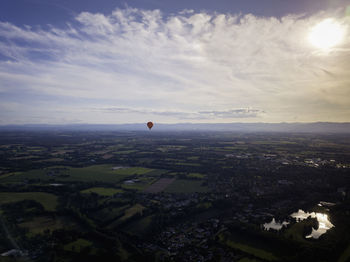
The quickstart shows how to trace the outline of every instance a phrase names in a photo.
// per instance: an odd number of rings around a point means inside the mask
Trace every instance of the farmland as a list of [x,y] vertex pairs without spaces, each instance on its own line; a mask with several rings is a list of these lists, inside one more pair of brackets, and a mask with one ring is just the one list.
[[55,210],[58,203],[57,202],[57,196],[56,196],[52,194],[39,192],[31,192],[9,193],[4,193],[0,192],[0,205],[5,204],[16,202],[19,202],[25,200],[31,200],[35,201],[39,203],[48,211],[53,211]]
[[19,224],[19,228],[20,227],[25,229],[28,230],[27,236],[32,236],[45,233],[47,231],[51,232],[57,230],[65,228],[76,227],[76,225],[67,219],[63,217],[59,217],[55,219],[48,217],[43,216],[39,216],[37,217],[31,218],[30,220],[23,222]]
[[[171,133],[153,132],[71,132],[67,131],[47,132],[42,133],[32,132],[3,132],[0,138],[0,233],[0,253],[19,247],[31,260],[50,261],[91,261],[111,259],[117,261],[237,261],[245,262],[268,261],[345,261],[349,258],[350,231],[349,190],[350,178],[350,137],[346,135],[324,135],[268,133],[250,134],[219,132],[175,132]],[[310,212],[320,212],[328,217],[334,226],[317,239],[305,238],[318,227],[316,218],[298,221],[289,216],[300,209]],[[273,222],[286,224],[280,229],[265,229],[264,224]]]
[[56,166],[43,169],[32,170],[27,172],[21,172],[15,173],[10,176],[4,177],[0,182],[7,183],[17,183],[22,182],[25,180],[56,181],[63,182],[80,181],[87,182],[94,181],[98,181],[112,183],[118,182],[126,178],[131,175],[140,175],[154,171],[153,169],[142,168],[136,167],[130,167],[114,169],[112,165],[95,165],[79,168],[75,168],[63,166]]
[[208,190],[206,187],[201,185],[203,183],[200,181],[190,181],[186,180],[178,179],[166,187],[165,191],[171,193],[186,193],[203,192],[207,192]]
[[113,188],[107,188],[99,187],[95,187],[93,188],[89,188],[81,191],[81,193],[95,193],[99,195],[106,196],[111,196],[118,193],[122,193],[123,191],[124,190]]

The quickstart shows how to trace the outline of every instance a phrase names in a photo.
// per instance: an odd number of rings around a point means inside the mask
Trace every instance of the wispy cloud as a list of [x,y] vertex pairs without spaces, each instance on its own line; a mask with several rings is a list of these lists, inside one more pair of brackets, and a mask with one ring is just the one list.
[[[151,114],[159,121],[179,122],[183,119],[222,121],[233,121],[239,117],[244,121],[350,121],[350,88],[350,55],[349,18],[336,13],[321,13],[313,16],[291,15],[279,19],[271,17],[259,17],[248,15],[196,13],[189,9],[165,18],[159,10],[144,10],[131,8],[113,10],[109,15],[84,12],[78,15],[63,28],[50,26],[43,28],[19,27],[7,22],[0,22],[0,94],[15,94],[10,97],[0,98],[0,102],[18,103],[16,94],[31,93],[31,98],[21,103],[21,107],[11,107],[11,111],[2,111],[4,122],[18,121],[27,122],[37,121],[33,116],[42,116],[42,122],[52,119],[79,120],[85,122],[135,122],[144,120],[144,113]],[[335,17],[348,31],[342,44],[325,53],[310,45],[307,39],[311,27],[328,16]],[[41,100],[44,96],[57,98],[47,103]],[[107,108],[104,110],[94,110],[94,108]],[[55,108],[60,108],[60,113],[56,112]]]
[[95,108],[96,111],[101,111],[120,114],[139,114],[147,116],[150,115],[156,116],[175,117],[180,119],[197,120],[207,120],[211,119],[215,120],[222,119],[245,118],[254,118],[260,115],[266,113],[261,110],[249,108],[232,109],[223,111],[201,111],[197,112],[175,111],[177,110],[169,111],[159,111],[144,109],[127,108],[113,107],[103,107],[101,108]]

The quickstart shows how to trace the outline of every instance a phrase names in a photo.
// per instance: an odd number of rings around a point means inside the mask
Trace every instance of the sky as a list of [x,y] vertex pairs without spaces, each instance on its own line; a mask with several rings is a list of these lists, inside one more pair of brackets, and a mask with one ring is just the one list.
[[170,123],[295,122],[350,122],[350,15],[350,1],[340,0],[296,0],[292,1],[274,0],[216,1],[202,0],[198,1],[140,0],[121,1],[115,0],[2,0],[0,11],[0,125],[15,124],[80,124],[85,123],[108,124],[153,122]]

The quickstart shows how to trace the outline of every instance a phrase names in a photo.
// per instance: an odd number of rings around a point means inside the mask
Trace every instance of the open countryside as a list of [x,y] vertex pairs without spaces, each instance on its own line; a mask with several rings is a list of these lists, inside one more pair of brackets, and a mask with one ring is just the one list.
[[[319,259],[325,258],[329,261],[346,261],[349,257],[349,213],[347,209],[350,162],[350,141],[348,135],[275,134],[271,133],[247,134],[218,132],[198,133],[169,133],[165,138],[163,133],[147,134],[140,132],[127,133],[103,132],[92,136],[88,133],[47,133],[39,139],[35,133],[28,132],[24,133],[3,132],[1,145],[0,203],[2,230],[9,232],[0,236],[0,252],[5,253],[14,248],[10,236],[20,248],[23,256],[45,258],[47,253],[54,252],[56,257],[68,260],[78,255],[87,259],[108,256],[120,261],[157,261],[180,260],[185,256],[191,261],[214,261],[218,258],[233,261],[300,261],[300,258]],[[315,239],[306,238],[319,227],[315,217],[299,221],[290,216],[300,209],[327,215],[333,226]],[[59,155],[62,160],[60,164],[44,160]],[[275,223],[274,229],[264,230],[265,223]],[[21,156],[20,167],[13,159]],[[105,153],[113,156],[105,159]],[[333,246],[332,251],[324,246]],[[117,242],[117,248],[112,249]]]

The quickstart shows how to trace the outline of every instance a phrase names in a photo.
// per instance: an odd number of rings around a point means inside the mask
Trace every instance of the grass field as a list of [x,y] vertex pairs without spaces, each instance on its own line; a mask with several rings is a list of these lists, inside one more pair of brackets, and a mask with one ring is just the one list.
[[[134,167],[124,168],[113,170],[113,165],[94,165],[90,166],[81,168],[61,167],[53,167],[45,169],[32,170],[27,172],[19,172],[12,175],[4,177],[0,176],[0,183],[20,183],[27,180],[34,179],[39,179],[42,181],[46,181],[51,180],[64,182],[65,181],[86,181],[84,182],[97,181],[115,183],[125,179],[131,175],[141,175],[149,173],[153,173],[158,170],[139,167]],[[53,172],[56,170],[56,173]]]
[[118,219],[114,221],[108,225],[108,228],[112,228],[116,227],[122,223],[126,222],[129,219],[138,214],[141,215],[142,215],[144,209],[146,208],[139,204],[135,204],[135,205],[129,208],[124,211],[124,215],[122,216]]
[[308,243],[310,243],[303,237],[304,227],[313,225],[312,224],[312,221],[304,220],[297,223],[296,223],[290,227],[289,226],[285,232],[285,236],[288,238],[299,241],[299,242]]
[[137,178],[139,179],[133,184],[124,184],[123,183],[122,188],[128,189],[139,190],[143,190],[148,187],[150,187],[148,186],[157,180],[157,179],[150,175],[149,177],[148,174],[145,176]]
[[244,252],[258,258],[269,261],[275,261],[279,259],[273,254],[260,248],[258,248],[245,244],[239,243],[238,241],[234,241],[230,239],[229,234],[222,233],[220,234],[219,235],[219,241],[224,244],[234,249],[236,249]]
[[175,165],[188,166],[198,167],[201,165],[198,163],[190,163],[182,162],[178,162],[176,163],[175,164]]
[[15,175],[22,173],[20,172],[11,172],[13,173],[8,173],[1,175],[0,176],[0,182],[1,180],[2,179]]
[[260,262],[258,260],[249,258],[243,258],[238,261],[239,262]]
[[5,257],[0,256],[0,262],[24,262],[28,261],[28,259],[24,257],[12,257],[6,256],[8,257],[3,256]]
[[207,192],[209,188],[202,186],[201,187],[202,181],[200,181],[179,179],[170,184],[165,190],[165,192],[172,193],[186,193],[203,192]]
[[56,196],[52,194],[40,192],[31,192],[9,193],[5,192],[7,193],[0,193],[0,205],[3,204],[17,202],[25,200],[33,200],[40,203],[47,211],[54,211],[56,208],[58,203],[57,200],[57,196]]
[[48,159],[41,160],[33,161],[37,163],[44,162],[60,162],[65,160],[62,158],[50,158]]
[[190,156],[192,157],[187,157],[188,160],[197,160],[200,158],[197,156]]
[[90,188],[80,191],[81,193],[86,194],[91,193],[95,193],[102,196],[113,196],[113,195],[118,193],[122,193],[125,192],[121,189],[114,188],[96,187],[92,187],[94,188]]
[[291,141],[253,141],[255,142],[251,142],[251,144],[260,145],[288,145],[297,144],[297,142]]
[[124,184],[123,183],[122,188],[132,190],[141,191],[148,186],[148,184],[142,183],[136,183],[134,184]]
[[78,253],[82,251],[83,249],[87,247],[91,247],[93,243],[85,239],[79,238],[79,239],[64,246],[64,250],[69,251],[78,252]]
[[41,216],[39,217],[35,217],[30,220],[19,224],[20,227],[28,229],[29,232],[28,232],[27,236],[33,236],[37,234],[42,234],[46,230],[52,231],[63,228],[67,229],[67,228],[76,226],[75,225],[75,224],[67,219],[62,217],[54,219],[50,217]]
[[338,262],[345,262],[350,261],[350,245],[349,245],[342,254],[338,260]]
[[145,208],[144,206],[143,208],[143,206],[139,204],[135,204],[135,205],[126,210],[125,211],[124,216],[120,218],[120,221],[124,221],[134,216],[134,215],[138,214],[142,215],[142,213]]
[[108,207],[98,211],[93,214],[94,219],[99,220],[97,221],[105,222],[110,221],[118,217],[122,216],[125,212],[126,209],[130,207],[130,205],[124,205],[120,207]]
[[203,174],[197,173],[190,173],[186,176],[189,178],[194,178],[201,179],[205,177]]
[[148,173],[152,171],[154,171],[154,169],[139,167],[131,167],[127,168],[124,168],[118,169],[114,171],[115,174],[124,175],[140,175]]
[[118,151],[112,153],[119,155],[120,154],[129,154],[137,152],[137,150],[125,150],[123,151]]
[[208,209],[211,207],[212,207],[212,203],[210,202],[201,202],[195,207],[199,208]]
[[162,178],[160,179],[151,185],[147,188],[146,187],[145,192],[150,193],[157,193],[162,191],[172,183],[175,181],[175,178]]
[[149,232],[149,228],[151,224],[152,220],[154,216],[152,215],[145,217],[138,220],[129,224],[125,227],[122,230],[130,234],[141,236],[146,233]]

